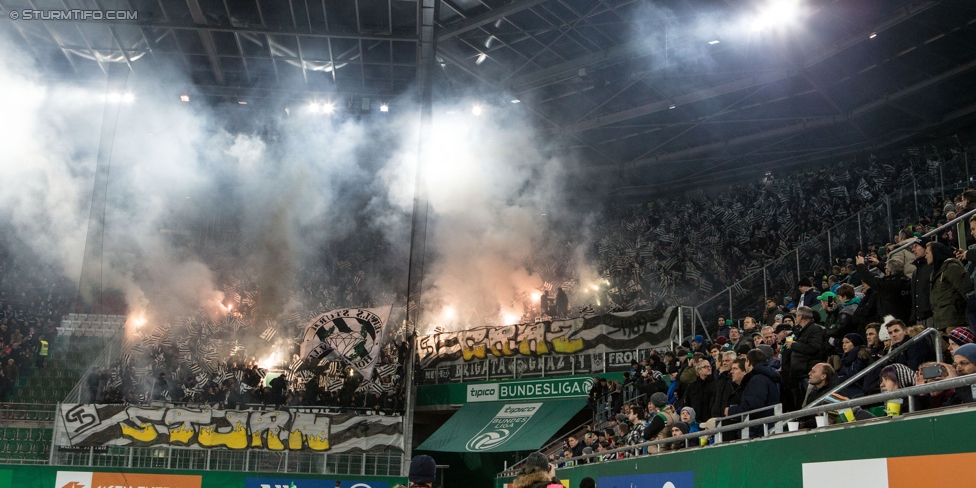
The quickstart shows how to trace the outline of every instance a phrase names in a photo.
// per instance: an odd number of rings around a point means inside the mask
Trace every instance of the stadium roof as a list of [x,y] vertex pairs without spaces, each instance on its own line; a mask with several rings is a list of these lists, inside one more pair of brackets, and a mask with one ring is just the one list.
[[[436,19],[437,57],[432,80],[438,98],[474,97],[482,103],[523,111],[583,161],[580,171],[588,177],[619,181],[617,195],[641,196],[659,185],[755,175],[787,165],[802,165],[911,140],[921,134],[946,133],[973,120],[976,109],[976,10],[970,0],[801,0],[792,23],[783,9],[767,14],[765,9],[794,0],[439,0]],[[176,65],[188,74],[194,86],[173,88],[196,96],[304,99],[319,95],[347,99],[349,106],[373,107],[417,90],[423,0],[92,0],[1,0],[3,22],[53,74],[70,79],[104,79],[108,65],[124,65],[134,73],[151,75],[159,65]],[[7,20],[12,11],[92,8],[138,11],[138,20]]]

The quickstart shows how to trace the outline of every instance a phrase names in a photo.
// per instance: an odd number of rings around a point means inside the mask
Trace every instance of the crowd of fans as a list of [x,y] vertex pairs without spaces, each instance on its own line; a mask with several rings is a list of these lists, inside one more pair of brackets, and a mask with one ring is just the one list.
[[[702,302],[717,291],[758,270],[764,265],[789,252],[804,240],[816,236],[898,188],[911,186],[916,179],[934,171],[938,176],[937,161],[949,161],[962,150],[956,139],[948,139],[941,147],[909,148],[903,153],[876,158],[866,157],[853,163],[845,163],[768,178],[762,182],[733,186],[722,192],[697,191],[685,196],[657,200],[648,204],[611,207],[598,234],[604,236],[597,242],[597,256],[603,277],[608,282],[601,305],[631,310]],[[915,214],[914,209],[893,209],[896,214]],[[837,249],[835,255],[853,253],[856,249]]]
[[[910,229],[902,230],[891,244],[856,254],[850,261],[799,280],[797,288],[784,299],[766,299],[765,309],[738,320],[721,316],[716,318],[717,337],[714,343],[699,335],[672,351],[650,353],[642,362],[633,361],[621,384],[598,378],[590,393],[589,406],[601,414],[583,436],[568,438],[561,450],[550,454],[550,461],[564,467],[580,460],[563,460],[592,453],[591,462],[647,453],[648,448],[598,455],[614,449],[713,428],[719,418],[725,426],[742,420],[735,415],[750,411],[750,421],[773,415],[773,406],[780,404],[784,412],[793,412],[810,405],[847,400],[976,373],[976,217],[969,218],[968,236],[955,235],[955,226],[932,236],[917,235]],[[913,228],[941,223],[976,208],[976,190],[968,189],[919,220]],[[911,398],[916,411],[974,402],[973,388],[949,388]],[[848,415],[834,415],[835,421],[857,421],[881,415],[897,415],[909,409],[888,401],[875,408],[853,408]],[[652,446],[651,451],[682,449],[698,444],[683,441]],[[910,345],[905,344],[927,329],[936,329],[941,339],[925,336]],[[750,438],[765,434],[762,426],[750,428]],[[945,362],[936,362],[935,347],[942,348]],[[813,417],[801,420],[801,426],[815,427]],[[738,431],[725,433],[725,439],[738,438]],[[856,381],[840,388],[844,382],[857,376]],[[876,362],[883,363],[858,376]],[[714,441],[702,436],[702,444]],[[896,355],[889,354],[905,345]]]
[[254,406],[279,408],[285,406],[312,406],[333,407],[341,411],[362,410],[386,413],[402,412],[405,404],[405,395],[401,383],[403,358],[407,351],[392,344],[384,348],[373,379],[367,380],[356,374],[350,375],[346,369],[335,375],[308,372],[307,376],[282,369],[261,368],[254,358],[238,361],[231,358],[217,364],[213,374],[202,372],[195,375],[187,367],[179,352],[166,347],[160,349],[157,362],[143,368],[135,366],[123,356],[110,367],[95,370],[86,378],[88,401],[95,403],[145,403],[156,401],[171,403],[203,403],[229,409]]
[[61,318],[70,308],[71,288],[64,279],[52,279],[53,274],[39,268],[34,259],[18,259],[10,252],[11,244],[6,238],[0,237],[0,402],[8,401],[14,395],[18,378],[27,375],[35,368],[44,366],[44,362],[50,351],[50,346],[57,334],[56,328]]

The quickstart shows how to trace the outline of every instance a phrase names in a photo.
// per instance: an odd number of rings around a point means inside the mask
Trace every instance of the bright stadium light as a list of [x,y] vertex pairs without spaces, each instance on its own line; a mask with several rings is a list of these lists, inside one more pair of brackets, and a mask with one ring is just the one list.
[[712,41],[708,41],[709,46],[710,45],[714,45],[720,43],[720,41],[718,40],[710,40]]
[[480,54],[479,54],[476,60],[476,65],[479,65],[483,63],[487,58],[487,54],[483,53],[482,53]]
[[479,105],[474,105],[472,108],[472,114],[476,116],[480,116],[482,113],[482,107]]
[[315,104],[314,102],[309,104],[309,111],[313,113],[317,113],[320,111],[320,107],[316,102]]
[[381,104],[380,107],[380,111],[383,112],[388,112],[389,110],[389,106],[386,104]]
[[332,114],[335,110],[334,104],[330,103],[325,103],[322,107],[322,111],[327,114]]
[[798,18],[800,11],[800,5],[799,0],[772,0],[763,8],[759,12],[752,22],[752,30],[757,31],[762,31],[791,24]]

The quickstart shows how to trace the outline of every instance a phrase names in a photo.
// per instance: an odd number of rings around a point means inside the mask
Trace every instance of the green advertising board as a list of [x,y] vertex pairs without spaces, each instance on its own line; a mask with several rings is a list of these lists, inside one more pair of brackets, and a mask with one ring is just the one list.
[[570,399],[549,399],[543,402],[508,403],[500,402],[470,403],[464,406],[427,440],[418,447],[418,451],[474,452],[495,452],[536,450],[585,406],[585,400],[580,398]]
[[608,373],[596,375],[558,376],[554,377],[498,381],[494,382],[462,383],[434,385],[423,385],[418,387],[417,406],[456,405],[475,402],[512,401],[525,401],[572,398],[586,398],[592,385],[595,376],[615,381],[623,381],[622,373]]
[[160,469],[130,469],[106,467],[92,468],[69,466],[23,465],[0,465],[0,488],[92,488],[127,487],[150,486],[161,488],[260,488],[282,486],[301,488],[333,488],[337,481],[342,488],[391,488],[398,484],[407,484],[406,477],[331,475],[316,475],[284,473],[172,470]]
[[[897,418],[881,418],[861,423],[834,426],[809,432],[788,433],[765,439],[686,449],[624,460],[593,463],[571,468],[557,470],[557,477],[575,488],[585,476],[593,478],[599,488],[636,487],[713,488],[741,487],[756,488],[887,487],[923,487],[976,486],[971,468],[976,459],[976,447],[971,438],[976,429],[976,410],[969,408],[961,411]],[[495,488],[502,488],[513,479],[496,479]]]

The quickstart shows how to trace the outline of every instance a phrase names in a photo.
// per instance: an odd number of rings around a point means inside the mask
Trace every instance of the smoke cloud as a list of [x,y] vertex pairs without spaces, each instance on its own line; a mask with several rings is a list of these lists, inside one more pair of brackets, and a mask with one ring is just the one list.
[[[126,84],[136,100],[122,104],[114,134],[105,216],[104,253],[97,265],[104,289],[119,291],[131,316],[158,325],[197,315],[220,321],[243,301],[230,288],[255,285],[254,316],[301,329],[310,314],[338,307],[402,304],[405,297],[420,111],[406,100],[393,104],[395,111],[361,118],[314,113],[299,104],[262,108],[181,103],[151,80],[130,77]],[[538,302],[541,292],[564,286],[577,307],[594,301],[590,289],[601,279],[586,258],[593,239],[584,231],[600,208],[567,187],[567,155],[554,153],[517,109],[488,106],[479,118],[466,102],[436,107],[432,156],[427,168],[430,209],[424,327],[464,328],[492,323],[513,323]],[[6,153],[0,172],[0,218],[30,251],[74,281],[81,276],[104,103],[111,103],[102,89],[50,82],[20,49],[0,35],[0,81],[6,109],[0,117],[0,142]],[[248,351],[268,346],[253,338]]]

